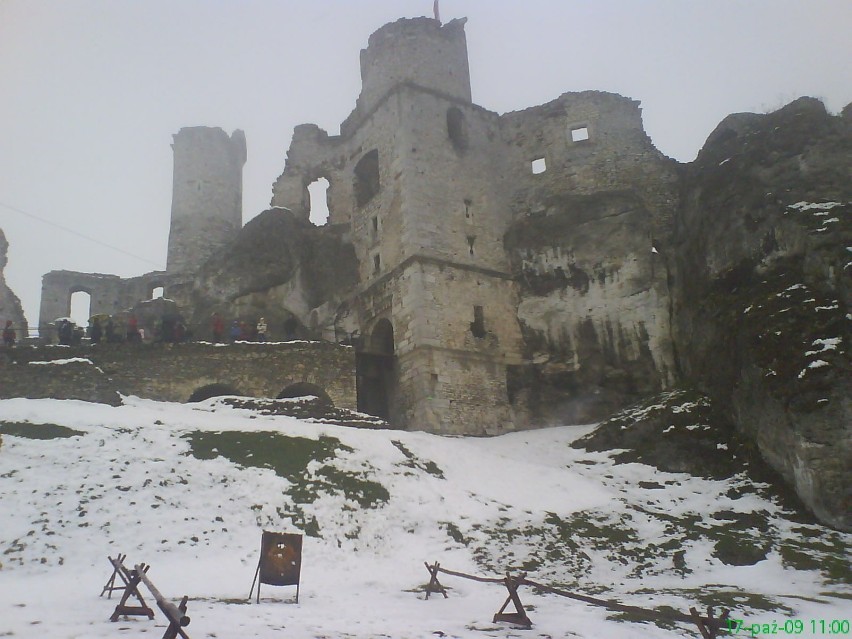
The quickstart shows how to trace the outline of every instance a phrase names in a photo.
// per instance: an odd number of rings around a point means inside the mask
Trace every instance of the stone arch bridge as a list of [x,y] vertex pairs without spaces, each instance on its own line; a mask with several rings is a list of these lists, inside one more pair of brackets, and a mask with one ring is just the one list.
[[0,398],[16,397],[74,399],[119,404],[121,395],[133,395],[148,399],[183,402],[224,394],[276,398],[308,393],[327,397],[338,408],[357,410],[355,350],[348,346],[325,342],[295,342],[215,344],[201,342],[177,344],[110,344],[67,346],[22,346],[0,354]]

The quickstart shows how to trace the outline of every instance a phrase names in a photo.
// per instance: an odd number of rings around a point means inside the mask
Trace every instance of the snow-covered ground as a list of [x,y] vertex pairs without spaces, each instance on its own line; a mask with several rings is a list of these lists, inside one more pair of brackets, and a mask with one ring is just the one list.
[[[640,464],[615,464],[607,454],[572,449],[568,444],[594,427],[568,426],[489,438],[444,438],[421,433],[355,429],[233,409],[217,400],[187,406],[128,398],[122,407],[56,400],[0,400],[0,425],[5,429],[0,462],[0,637],[100,638],[163,635],[165,616],[108,621],[119,596],[98,597],[112,570],[106,556],[127,553],[127,564],[148,563],[150,579],[173,601],[189,595],[190,637],[394,638],[437,637],[565,637],[610,638],[699,636],[694,627],[667,628],[616,619],[612,613],[580,602],[520,589],[534,628],[524,631],[490,621],[507,596],[502,587],[443,576],[450,597],[424,597],[425,562],[439,561],[444,568],[492,577],[523,567],[534,580],[632,605],[683,610],[717,601],[746,624],[803,620],[806,637],[814,620],[850,619],[851,595],[847,570],[849,538],[812,524],[792,521],[772,499],[744,489],[740,480],[715,481],[661,472]],[[262,529],[295,532],[305,529],[300,601],[293,603],[296,588],[263,586],[261,604],[247,602],[257,562]],[[752,565],[728,565],[714,555],[714,541],[692,530],[724,531],[725,517],[743,534],[752,534],[741,522],[757,513],[768,523],[763,532],[774,540],[764,559]],[[809,567],[791,567],[789,549],[811,535],[822,550]],[[830,555],[834,566],[833,577],[819,563]],[[710,523],[708,513],[726,514]]]

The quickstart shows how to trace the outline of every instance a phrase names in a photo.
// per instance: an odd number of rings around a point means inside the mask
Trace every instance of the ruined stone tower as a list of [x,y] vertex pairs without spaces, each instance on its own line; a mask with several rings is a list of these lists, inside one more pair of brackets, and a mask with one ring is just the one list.
[[234,131],[230,138],[221,128],[201,127],[182,128],[175,136],[172,146],[174,153],[173,192],[167,262],[167,272],[173,273],[194,271],[211,255],[237,233],[242,226],[242,169],[246,159],[245,135],[241,130]]
[[296,130],[284,173],[273,188],[273,205],[284,206],[303,216],[307,182],[321,175],[329,180],[330,223],[348,225],[359,263],[359,288],[351,299],[361,340],[359,359],[360,409],[387,417],[399,426],[442,433],[497,433],[512,426],[506,386],[506,364],[520,362],[521,336],[516,314],[517,302],[501,237],[509,221],[507,199],[501,192],[498,117],[471,103],[464,19],[442,24],[429,18],[401,19],[376,31],[361,54],[363,87],[353,112],[342,125],[340,137],[331,137],[317,127],[303,126]]

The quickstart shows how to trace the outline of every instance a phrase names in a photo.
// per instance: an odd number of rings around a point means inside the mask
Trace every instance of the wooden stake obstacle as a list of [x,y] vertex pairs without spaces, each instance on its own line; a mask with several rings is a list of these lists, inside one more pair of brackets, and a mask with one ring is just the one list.
[[[166,630],[162,639],[175,639],[179,636],[185,639],[190,639],[183,629],[190,624],[190,617],[186,615],[188,597],[184,596],[178,606],[166,599],[154,585],[146,574],[150,566],[143,564],[137,564],[133,570],[129,570],[122,564],[127,555],[119,555],[116,559],[108,558],[114,569],[112,575],[102,590],[101,595],[108,592],[110,596],[114,590],[122,590],[121,586],[115,586],[115,580],[118,575],[124,583],[123,594],[109,621],[116,622],[122,616],[146,616],[150,619],[154,619],[154,612],[145,602],[139,590],[140,583],[144,583],[156,601],[158,606],[169,621],[169,625]],[[127,605],[127,601],[133,596],[138,602],[139,606]]]
[[[527,579],[525,572],[513,577],[508,572],[504,578],[493,578],[471,575],[442,568],[439,563],[430,564],[424,563],[430,574],[430,581],[426,588],[426,600],[432,592],[440,592],[447,598],[447,592],[437,578],[440,573],[485,583],[502,584],[508,589],[508,596],[503,605],[493,617],[493,622],[506,622],[527,628],[531,627],[532,623],[526,613],[518,593],[518,588],[523,585],[530,586],[541,591],[576,600],[613,611],[626,613],[652,621],[665,621],[682,622],[696,625],[703,639],[718,639],[720,631],[729,629],[727,623],[730,611],[723,608],[721,616],[715,617],[713,607],[708,607],[706,616],[701,616],[695,607],[690,607],[690,614],[664,612],[621,604],[555,588]],[[506,608],[511,601],[515,607],[515,612],[505,613]]]

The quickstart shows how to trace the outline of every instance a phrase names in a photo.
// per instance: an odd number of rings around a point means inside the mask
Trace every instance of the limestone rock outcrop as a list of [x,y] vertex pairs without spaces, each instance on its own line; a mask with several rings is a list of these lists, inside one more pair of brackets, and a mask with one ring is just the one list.
[[830,116],[818,100],[804,97],[773,113],[730,115],[716,128],[694,163],[685,168],[673,259],[677,262],[673,324],[683,376],[698,383],[729,416],[739,429],[756,441],[764,458],[793,485],[804,502],[822,520],[844,530],[852,530],[852,410],[852,377],[849,358],[850,250],[852,243],[852,110],[848,107],[841,116]]
[[6,322],[11,320],[16,331],[18,340],[27,336],[27,323],[25,318],[20,300],[9,287],[6,283],[3,272],[7,263],[8,242],[1,228],[0,231],[0,321],[2,321],[0,328],[5,327]]
[[320,336],[329,328],[333,338],[335,325],[341,337],[348,326],[338,307],[343,292],[352,288],[357,281],[358,264],[351,244],[344,242],[340,229],[317,227],[307,221],[298,219],[288,210],[279,208],[266,211],[246,224],[231,243],[206,262],[188,286],[173,292],[184,308],[191,309],[190,323],[202,338],[207,336],[210,315],[218,310],[224,317],[253,319],[265,317],[269,325],[271,338]]

